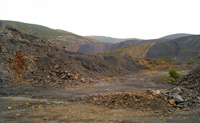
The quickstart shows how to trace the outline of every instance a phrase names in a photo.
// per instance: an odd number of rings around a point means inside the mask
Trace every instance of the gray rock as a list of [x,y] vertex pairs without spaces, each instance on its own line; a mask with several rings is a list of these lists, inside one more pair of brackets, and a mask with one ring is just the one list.
[[177,94],[179,93],[175,93],[172,95],[175,100],[179,103],[184,101],[182,97],[179,95]]
[[79,81],[80,82],[85,82],[85,79],[84,78],[80,78]]

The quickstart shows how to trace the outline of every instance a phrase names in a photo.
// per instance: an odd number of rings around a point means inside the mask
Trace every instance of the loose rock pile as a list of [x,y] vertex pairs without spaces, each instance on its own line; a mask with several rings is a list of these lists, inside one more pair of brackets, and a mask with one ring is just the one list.
[[[29,35],[25,34],[18,30],[9,26],[1,30],[0,39],[0,82],[13,82],[13,81],[21,83],[27,82],[29,84],[33,85],[35,87],[59,87],[74,86],[80,84],[91,84],[91,81],[87,81],[87,77],[92,78],[102,76],[122,75],[130,72],[131,71],[135,72],[141,68],[141,66],[134,63],[134,61],[125,59],[123,63],[119,61],[115,61],[104,59],[104,57],[100,57],[96,56],[79,54],[66,51],[63,47],[44,39],[42,39]],[[109,59],[114,59],[113,57]]]
[[82,99],[88,103],[91,103],[97,105],[102,105],[111,108],[129,108],[137,110],[148,111],[154,111],[166,113],[169,113],[176,109],[182,109],[187,110],[185,109],[190,108],[196,106],[200,106],[200,95],[197,94],[191,90],[186,89],[177,87],[170,90],[156,90],[148,89],[147,91],[138,93],[113,93],[109,94],[93,95],[88,95]]
[[199,91],[200,93],[200,67],[197,67],[197,68],[189,72],[188,75],[184,76],[180,81],[178,84],[185,86],[186,88],[195,89]]

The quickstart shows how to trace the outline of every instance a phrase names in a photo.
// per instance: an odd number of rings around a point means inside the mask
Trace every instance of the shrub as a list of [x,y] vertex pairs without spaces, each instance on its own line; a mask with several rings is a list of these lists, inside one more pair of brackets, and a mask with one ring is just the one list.
[[177,58],[175,56],[174,61],[177,61]]
[[200,52],[198,55],[198,58],[200,58]]
[[156,65],[154,64],[152,64],[152,67],[156,67]]
[[174,78],[176,80],[182,77],[182,75],[174,70],[175,69],[170,69],[169,72],[170,77]]
[[193,58],[192,60],[191,58],[188,64],[193,64],[194,62]]
[[21,25],[20,30],[20,31],[24,32],[24,29]]
[[149,70],[151,68],[147,66],[146,65],[144,69]]

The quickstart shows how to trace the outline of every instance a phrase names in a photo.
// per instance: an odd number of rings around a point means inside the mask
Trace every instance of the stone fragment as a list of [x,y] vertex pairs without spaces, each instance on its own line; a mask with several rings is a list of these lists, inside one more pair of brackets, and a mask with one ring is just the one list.
[[85,82],[85,80],[86,79],[83,78],[79,79],[79,82]]
[[175,99],[170,99],[169,102],[171,105],[174,105],[176,101]]
[[61,79],[64,79],[66,76],[64,73],[61,77]]
[[177,94],[179,93],[176,93],[172,95],[175,100],[179,103],[179,102],[183,102],[184,101],[182,97],[179,95]]
[[161,93],[160,90],[152,90],[152,94],[155,95],[159,95]]
[[148,94],[147,99],[152,100],[155,98],[151,95],[149,95]]
[[59,68],[59,65],[57,63],[54,67],[55,69]]
[[11,110],[12,108],[8,106],[7,109]]
[[167,101],[168,99],[168,97],[166,96],[164,96],[164,100]]
[[173,88],[172,93],[176,93],[181,94],[182,92],[181,88],[179,87],[175,87],[177,88]]
[[73,75],[69,77],[71,78],[69,79],[74,80],[76,80],[80,77]]

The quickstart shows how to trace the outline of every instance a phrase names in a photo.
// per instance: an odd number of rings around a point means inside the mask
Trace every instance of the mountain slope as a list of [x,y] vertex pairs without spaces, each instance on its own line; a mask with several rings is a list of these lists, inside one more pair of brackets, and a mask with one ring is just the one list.
[[69,51],[71,51],[81,53],[87,54],[92,53],[100,53],[104,52],[113,51],[118,49],[123,48],[127,46],[136,44],[139,41],[137,40],[129,40],[127,41],[126,41],[114,44],[106,43],[96,44],[92,43],[94,44],[91,43],[87,44],[81,44],[79,45],[75,44],[69,45],[65,45],[66,49]]
[[133,43],[129,42],[131,44],[128,44],[128,41],[110,45],[109,50],[105,51],[107,52],[95,53],[95,55],[106,56],[128,56],[136,58],[157,58],[168,57],[172,59],[175,59],[180,62],[184,62],[188,63],[192,58],[196,63],[199,61],[198,55],[200,52],[200,35],[193,35],[189,36],[178,38],[172,40],[162,39],[149,40],[137,41]]
[[148,51],[155,43],[145,43],[147,44],[143,44],[135,46],[129,45],[123,48],[121,48],[117,50],[106,52],[102,53],[98,53],[95,55],[106,56],[127,56],[135,58],[145,58],[146,54]]
[[162,37],[159,39],[169,39],[170,40],[183,37],[190,36],[193,34],[181,33],[176,33],[178,34],[173,34]]
[[129,46],[134,46],[132,47],[139,45],[150,43],[161,42],[169,41],[170,40],[162,39],[154,39],[152,40],[129,40],[113,44],[108,43],[98,44],[90,44],[74,45],[65,45],[66,49],[69,51],[77,52],[82,53],[100,53],[112,51],[119,50],[122,48]]
[[167,42],[159,42],[157,43],[149,49],[149,51],[146,55],[147,58],[155,58],[166,57],[170,57],[172,58],[177,57],[177,60],[187,62],[192,58],[193,59],[195,59],[195,61],[198,61],[198,53],[200,53],[200,35],[193,35],[191,36],[183,37],[174,39]]
[[38,37],[47,39],[58,43],[62,45],[71,44],[76,44],[93,43],[102,43],[101,41],[95,40],[93,39],[80,36],[73,33],[62,30],[57,29],[53,29],[43,26],[35,24],[31,24],[25,23],[14,21],[8,21],[2,20],[2,21],[4,24],[13,26],[13,27],[18,29],[27,34],[29,34]]
[[45,38],[49,38],[54,36],[67,35],[75,35],[77,34],[73,34],[73,33],[61,30],[57,30],[53,29],[43,26],[35,24],[31,24],[20,22],[12,21],[8,21],[2,20],[3,23],[7,25],[12,25],[14,28],[21,29],[21,27],[23,28],[23,32],[28,34],[33,35],[37,37]]
[[86,36],[91,38],[94,39],[107,43],[117,43],[122,42],[128,40],[141,40],[139,39],[133,38],[127,39],[123,39],[110,37],[104,36]]

